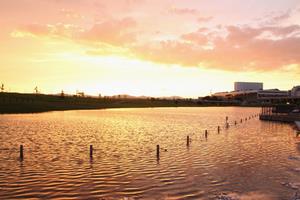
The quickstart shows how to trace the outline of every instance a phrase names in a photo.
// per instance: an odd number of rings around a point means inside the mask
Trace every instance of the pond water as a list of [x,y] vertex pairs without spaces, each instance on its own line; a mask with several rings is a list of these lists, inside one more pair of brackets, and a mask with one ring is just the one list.
[[[216,199],[216,196],[223,194],[240,199],[290,199],[300,186],[300,155],[297,145],[298,140],[291,125],[271,122],[262,122],[258,118],[244,119],[259,113],[259,108],[219,107],[210,107],[206,108],[156,108],[118,109],[54,112],[34,114],[0,115],[0,199]],[[24,161],[19,160],[19,144],[24,144]],[[156,144],[160,144],[160,159],[156,157]],[[89,154],[89,145],[93,145],[94,150],[92,160]],[[227,130],[225,126],[226,115],[230,125]],[[191,140],[188,147],[186,138],[188,134]],[[204,135],[204,130],[208,130],[207,140]],[[221,127],[220,133],[217,132],[217,126]],[[236,120],[238,125],[233,125]]]

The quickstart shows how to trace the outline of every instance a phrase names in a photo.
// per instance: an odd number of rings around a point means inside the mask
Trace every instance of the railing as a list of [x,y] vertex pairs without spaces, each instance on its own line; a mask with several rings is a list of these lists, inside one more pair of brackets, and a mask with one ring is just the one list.
[[260,117],[259,115],[260,120],[274,121],[283,122],[292,122],[300,120],[300,114],[294,113],[289,112],[288,110],[280,111],[280,107],[272,106],[263,106],[261,110]]

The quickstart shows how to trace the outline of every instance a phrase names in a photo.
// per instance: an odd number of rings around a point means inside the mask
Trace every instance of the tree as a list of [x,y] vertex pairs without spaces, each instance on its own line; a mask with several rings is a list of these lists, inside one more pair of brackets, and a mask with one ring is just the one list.
[[1,92],[4,92],[5,88],[4,89],[4,84],[2,82],[1,86],[0,90],[1,88]]
[[34,89],[35,93],[38,94],[39,92],[37,85]]
[[77,90],[76,91],[76,96],[80,97],[84,97],[84,95],[85,97],[84,92],[81,92]]

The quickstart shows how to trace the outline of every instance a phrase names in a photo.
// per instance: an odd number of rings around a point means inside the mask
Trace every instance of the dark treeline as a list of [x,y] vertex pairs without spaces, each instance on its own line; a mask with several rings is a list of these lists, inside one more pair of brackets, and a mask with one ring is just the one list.
[[178,107],[213,106],[239,106],[239,103],[236,102],[204,101],[196,99],[178,99],[156,98],[126,98],[121,96],[119,97],[98,97],[76,96],[78,95],[69,96],[64,94],[56,95],[35,94],[31,94],[11,93],[2,92],[0,95],[0,113],[30,113],[50,111],[66,110],[85,109],[93,109],[116,108],[127,108],[150,107]]

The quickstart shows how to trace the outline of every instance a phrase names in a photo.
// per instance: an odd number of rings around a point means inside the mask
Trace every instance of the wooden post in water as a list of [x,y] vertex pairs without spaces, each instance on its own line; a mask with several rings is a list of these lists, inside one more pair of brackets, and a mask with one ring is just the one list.
[[241,119],[240,122],[241,123],[244,121]]
[[23,149],[23,145],[20,145],[20,159],[22,162],[24,158]]
[[94,157],[93,156],[93,145],[90,145],[90,158]]
[[188,147],[190,143],[190,139],[188,134],[187,139],[187,145]]
[[209,131],[205,130],[205,138],[209,137],[208,136],[208,132]]
[[218,133],[220,133],[220,126],[218,126],[217,129]]
[[160,147],[161,146],[157,145],[156,152],[156,156],[159,161],[160,155]]
[[237,121],[235,121],[235,125],[237,125]]

